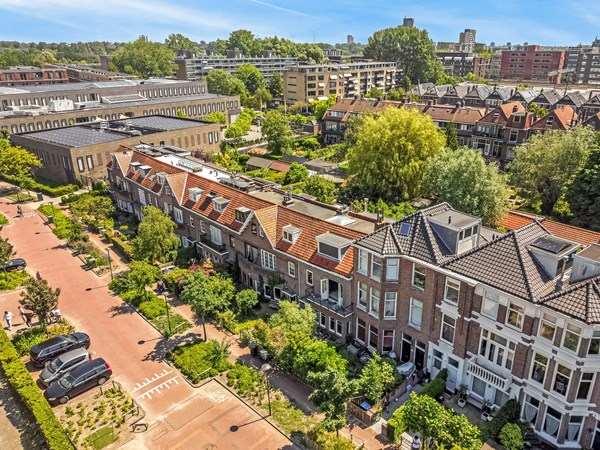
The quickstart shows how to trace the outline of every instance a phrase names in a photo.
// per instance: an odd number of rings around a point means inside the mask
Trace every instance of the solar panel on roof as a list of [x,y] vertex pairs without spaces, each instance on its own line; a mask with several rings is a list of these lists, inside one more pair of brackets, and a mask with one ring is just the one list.
[[549,252],[554,254],[558,254],[566,249],[571,246],[571,243],[560,240],[555,238],[549,237],[539,237],[531,244],[532,246]]
[[136,93],[134,94],[113,95],[111,96],[102,96],[102,100],[108,103],[114,104],[115,103],[121,103],[135,101],[143,101],[148,99],[140,94]]
[[126,86],[133,86],[137,84],[129,80],[118,80],[116,81],[112,81],[96,82],[91,84],[91,87],[92,86],[100,88],[119,87]]
[[177,161],[177,165],[184,168],[194,171],[198,169],[202,168],[202,165],[198,163],[188,160],[181,159]]

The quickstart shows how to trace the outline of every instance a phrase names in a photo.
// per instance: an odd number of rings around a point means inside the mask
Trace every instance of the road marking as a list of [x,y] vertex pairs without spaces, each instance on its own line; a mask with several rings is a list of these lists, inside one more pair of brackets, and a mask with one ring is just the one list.
[[26,213],[21,216],[14,217],[13,220],[17,221],[23,219],[36,216],[38,215],[34,212],[30,212],[32,213]]
[[146,381],[142,383],[136,383],[135,387],[132,392],[133,393],[143,388],[157,380],[166,376],[172,373],[172,370],[169,370],[165,369],[159,374],[155,373],[153,377],[154,378],[148,379],[150,378],[145,378]]
[[178,374],[177,376],[171,378],[156,386],[142,394],[137,397],[137,399],[152,399],[152,394],[156,395],[161,394],[164,388],[169,389],[173,383],[175,384],[179,384],[178,378]]

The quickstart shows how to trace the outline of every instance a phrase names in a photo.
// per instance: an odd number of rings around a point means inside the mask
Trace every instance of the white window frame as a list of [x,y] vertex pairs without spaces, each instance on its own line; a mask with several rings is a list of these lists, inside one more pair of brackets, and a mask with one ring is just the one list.
[[379,317],[380,305],[380,296],[381,292],[377,289],[375,289],[372,287],[370,288],[369,303],[369,314],[374,316]]
[[[551,390],[561,395],[566,397],[568,394],[572,379],[573,374],[573,370],[566,366],[562,364],[556,364],[553,382],[551,388]],[[562,368],[569,372],[567,376],[565,373],[559,371],[559,368]],[[563,391],[562,393],[559,386],[562,386]],[[559,380],[559,377],[563,377]]]
[[[454,279],[447,277],[446,279],[444,295],[444,300],[450,304],[457,305],[460,297],[460,290],[461,286],[460,282]],[[456,301],[454,301],[450,298],[448,294],[449,290],[452,290],[456,291]]]
[[200,226],[200,229],[201,233],[205,233],[205,223],[202,221],[199,222]]
[[288,275],[294,278],[296,277],[296,272],[295,263],[291,262],[288,262]]
[[359,281],[357,287],[358,285],[357,292],[357,307],[365,311],[367,310],[368,296],[368,288],[367,284]]
[[594,331],[591,339],[590,340],[587,353],[588,356],[597,357],[600,355],[600,330],[598,331]]
[[[424,266],[419,266],[415,263],[413,263],[413,267],[411,281],[411,285],[412,287],[421,291],[424,291],[426,284],[426,270]],[[422,275],[423,279],[423,285],[422,287],[416,284],[415,283],[415,274]]]
[[312,271],[310,270],[306,270],[305,278],[307,286],[313,286],[314,284],[314,275]]
[[390,320],[396,318],[397,298],[397,292],[385,292],[384,297],[384,320]]
[[[539,325],[538,336],[553,343],[556,336],[557,325],[556,324],[556,318],[544,313],[540,321],[540,327]],[[543,333],[544,326],[548,327],[553,329],[552,336],[551,338],[544,336]]]
[[[486,290],[482,298],[481,313],[482,315],[496,320],[498,312],[499,306],[499,295],[496,294],[490,291]],[[493,308],[490,308],[489,305],[493,305]],[[493,310],[493,313],[490,312]]]
[[[589,400],[594,388],[596,377],[596,372],[581,372],[580,377],[575,395],[575,401],[582,401],[584,402]],[[579,397],[579,391],[583,384],[588,384],[588,389],[586,397]],[[584,375],[591,375],[591,379],[584,379]]]
[[[373,280],[380,281],[383,268],[382,261],[378,260],[377,261],[375,257],[371,257],[371,274],[370,276]],[[379,275],[375,274],[376,270],[376,266],[378,266],[378,269]]]
[[[535,382],[539,383],[543,386],[546,380],[546,377],[548,373],[548,369],[550,358],[545,355],[538,352],[535,352],[532,359],[532,363],[530,379]],[[536,366],[540,366],[544,368],[544,375],[541,380],[537,380],[533,377],[536,370]],[[547,359],[545,363],[536,360],[537,356]]]
[[[572,352],[577,353],[579,349],[581,342],[581,331],[582,331],[581,327],[567,323],[567,326],[564,328],[563,335],[562,347]],[[577,343],[574,349],[566,346],[566,342],[569,335],[576,336],[577,338]]]
[[191,228],[195,228],[195,220],[193,216],[190,216],[189,219],[189,224]]
[[[394,352],[395,348],[395,330],[393,329],[384,329],[382,333],[382,352]],[[391,337],[392,345],[390,350],[385,349],[386,333],[390,334],[388,333],[391,332]]]
[[147,205],[146,196],[145,192],[142,188],[138,188],[138,198],[141,204],[145,206]]
[[[387,282],[397,282],[399,278],[399,258],[387,258],[386,263],[386,269],[385,278]],[[394,264],[391,263],[394,262]]]
[[368,262],[369,256],[366,250],[360,249],[359,248],[358,257],[358,272],[366,275],[368,271]]
[[183,211],[177,208],[173,208],[174,218],[175,222],[180,223],[178,224],[183,224]]
[[[456,328],[456,318],[442,313],[442,323],[440,335],[441,340],[450,344],[454,343]],[[447,326],[452,329],[452,336],[450,340],[446,339],[444,336],[444,331]],[[450,321],[452,322],[448,322],[447,319]]]
[[[422,326],[423,316],[423,302],[417,299],[411,297],[410,301],[409,318],[409,325],[416,329],[420,331]],[[420,318],[419,323],[414,322],[415,310],[420,310]]]
[[261,249],[261,266],[266,269],[273,271],[277,270],[276,269],[276,256],[273,254],[268,252],[263,249]]
[[[506,325],[512,327],[521,331],[523,327],[524,320],[525,314],[525,309],[524,307],[513,302],[510,302],[507,310],[506,321]],[[512,323],[511,321],[514,317],[518,318],[517,323]]]
[[514,365],[514,355],[516,348],[516,343],[509,340],[504,337],[497,334],[486,329],[482,329],[479,350],[479,355],[497,366],[511,370]]
[[217,245],[221,245],[223,244],[222,233],[220,229],[210,224],[209,228],[210,232],[210,236],[211,242],[212,242]]

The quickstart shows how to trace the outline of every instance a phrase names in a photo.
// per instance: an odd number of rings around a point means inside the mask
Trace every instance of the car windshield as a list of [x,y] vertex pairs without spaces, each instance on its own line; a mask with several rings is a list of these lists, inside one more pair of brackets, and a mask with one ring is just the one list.
[[50,364],[48,367],[49,371],[53,373],[57,372],[59,368],[63,365],[63,362],[59,359],[61,358],[55,358]]
[[68,389],[72,387],[75,380],[75,379],[69,372],[68,374],[62,377],[59,381],[59,383],[63,388]]

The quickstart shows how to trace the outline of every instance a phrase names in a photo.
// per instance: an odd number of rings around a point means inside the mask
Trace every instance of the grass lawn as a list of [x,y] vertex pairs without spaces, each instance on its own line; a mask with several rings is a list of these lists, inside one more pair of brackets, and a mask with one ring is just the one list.
[[169,330],[169,322],[166,315],[159,316],[151,320],[152,324],[160,331],[163,336],[168,337],[177,334],[181,333],[188,329],[192,326],[190,322],[182,316],[178,314],[170,314],[170,333]]
[[91,445],[93,449],[97,450],[101,449],[118,440],[118,435],[113,431],[112,427],[105,427],[96,431],[88,436],[87,440]]
[[23,191],[19,193],[12,193],[7,196],[9,198],[17,202],[23,203],[27,203],[35,200],[36,199],[32,196],[27,194],[27,192]]

